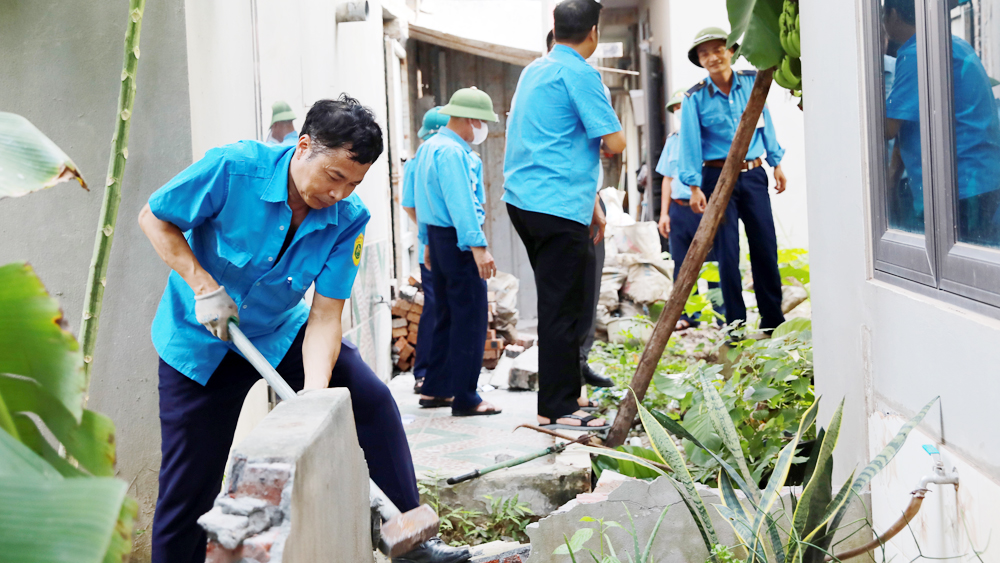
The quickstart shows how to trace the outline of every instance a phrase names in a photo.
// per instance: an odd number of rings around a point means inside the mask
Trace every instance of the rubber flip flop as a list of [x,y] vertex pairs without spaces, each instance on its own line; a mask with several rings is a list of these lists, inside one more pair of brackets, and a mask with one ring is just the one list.
[[608,429],[612,426],[609,423],[601,426],[588,426],[588,422],[599,419],[591,415],[583,416],[572,414],[556,417],[558,418],[568,418],[578,420],[582,423],[578,426],[555,423],[551,423],[546,425],[539,425],[539,427],[549,429],[572,430],[578,431],[582,430],[591,431],[599,431]]
[[452,400],[447,398],[436,397],[431,399],[420,399],[419,404],[421,408],[436,408],[447,407],[452,405]]
[[590,400],[588,405],[586,406],[579,407],[579,409],[585,412],[592,413],[598,411],[599,407],[597,403],[592,400]]
[[501,413],[503,410],[495,407],[480,412],[475,406],[474,408],[462,411],[452,411],[452,416],[460,417],[481,416],[495,415]]

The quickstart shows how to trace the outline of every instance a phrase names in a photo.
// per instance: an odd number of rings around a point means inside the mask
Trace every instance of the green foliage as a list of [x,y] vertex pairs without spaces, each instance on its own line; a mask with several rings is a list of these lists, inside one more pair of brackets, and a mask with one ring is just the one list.
[[[0,550],[6,563],[64,562],[83,563],[108,563],[126,561],[131,553],[133,525],[139,506],[126,496],[127,483],[113,477],[115,456],[114,427],[109,418],[84,408],[86,384],[84,380],[83,357],[76,339],[65,329],[60,309],[27,263],[15,263],[0,267]],[[14,189],[0,177],[1,195],[23,195],[79,175],[66,156],[26,120],[14,133],[1,122],[10,123],[10,114],[0,114],[0,162],[5,168],[11,161],[22,183]],[[28,170],[32,167],[40,167],[45,155],[61,162],[62,171]],[[46,429],[72,459],[63,458],[42,432]]]
[[12,113],[0,112],[0,198],[22,196],[32,192],[48,188],[65,181],[75,179],[86,189],[86,184],[72,160],[53,142],[24,117]]
[[743,560],[735,555],[729,547],[719,544],[717,544],[712,547],[709,561],[715,560],[719,563],[743,563]]
[[[832,453],[836,445],[843,413],[843,400],[839,405],[828,427],[817,432],[820,448],[814,448],[808,460],[803,492],[790,516],[784,513],[784,507],[777,504],[801,439],[815,422],[818,401],[809,407],[799,421],[797,429],[780,451],[764,490],[760,491],[746,470],[746,460],[737,459],[737,469],[695,439],[691,441],[720,463],[718,482],[721,503],[713,507],[729,522],[742,546],[748,551],[747,563],[821,563],[830,550],[831,544],[850,503],[889,462],[901,448],[909,433],[923,418],[938,399],[935,398],[901,428],[899,432],[856,478],[849,479],[834,494],[831,481],[833,468]],[[696,494],[690,495],[695,482],[685,468],[685,460],[670,437],[664,438],[670,428],[678,429],[673,423],[663,424],[640,405],[639,415],[661,461],[674,469],[668,476],[688,506],[713,561],[721,563],[722,558],[711,520],[706,518],[704,501]],[[715,386],[702,378],[711,423],[726,443],[737,430]],[[787,543],[782,545],[778,532],[781,519],[790,520]],[[609,452],[608,456],[642,462],[638,458],[622,452]],[[674,436],[693,439],[682,427]],[[745,493],[747,501],[741,502],[735,493],[737,488]],[[598,453],[597,448],[586,448]]]
[[784,55],[780,40],[779,16],[783,8],[783,0],[727,0],[727,8],[732,29],[728,43],[731,45],[738,42],[740,46],[738,55],[743,56],[758,69],[766,69],[778,65]]
[[564,536],[564,544],[558,547],[553,551],[553,555],[569,555],[573,562],[577,563],[576,554],[586,551],[595,563],[622,563],[607,532],[612,528],[623,529],[632,539],[632,551],[623,550],[627,563],[655,563],[652,545],[664,518],[670,507],[665,507],[658,519],[643,549],[640,544],[632,516],[626,504],[622,503],[629,520],[629,529],[626,529],[617,522],[589,517],[583,517],[579,522],[596,522],[598,526],[596,531],[599,539],[599,550],[595,551],[584,546],[593,536],[596,529],[587,527],[578,529],[571,538]]
[[528,525],[538,519],[530,508],[528,504],[520,501],[517,494],[512,498],[496,497],[484,494],[487,504],[487,512],[458,506],[451,506],[442,500],[439,479],[433,477],[418,481],[418,489],[422,500],[434,509],[440,520],[440,535],[445,542],[453,546],[468,545],[478,545],[500,540],[524,542],[529,541],[525,529]]

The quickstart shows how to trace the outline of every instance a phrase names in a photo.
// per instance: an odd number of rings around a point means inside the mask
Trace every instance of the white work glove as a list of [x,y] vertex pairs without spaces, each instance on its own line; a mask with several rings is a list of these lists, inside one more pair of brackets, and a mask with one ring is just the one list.
[[204,326],[215,336],[226,342],[230,339],[227,325],[230,317],[238,317],[238,307],[231,297],[226,293],[225,288],[220,286],[218,289],[209,293],[195,296],[195,312],[197,321]]

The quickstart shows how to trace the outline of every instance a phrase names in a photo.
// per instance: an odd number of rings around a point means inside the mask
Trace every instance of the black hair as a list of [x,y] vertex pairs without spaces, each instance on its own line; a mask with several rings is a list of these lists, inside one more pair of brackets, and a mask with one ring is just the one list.
[[547,51],[551,51],[555,43],[554,31],[550,30],[546,37],[546,47]]
[[884,10],[887,15],[890,9],[891,9],[896,11],[901,19],[908,24],[915,25],[915,11],[914,0],[884,0]]
[[603,6],[594,0],[565,0],[556,6],[553,13],[554,19],[554,37],[556,41],[577,44],[581,43],[586,40],[592,28],[598,25],[600,12]]
[[382,130],[376,122],[374,113],[355,99],[343,93],[337,100],[323,99],[313,104],[306,116],[300,135],[308,135],[319,151],[327,151],[345,147],[351,154],[351,159],[361,164],[371,164],[383,153],[383,143]]

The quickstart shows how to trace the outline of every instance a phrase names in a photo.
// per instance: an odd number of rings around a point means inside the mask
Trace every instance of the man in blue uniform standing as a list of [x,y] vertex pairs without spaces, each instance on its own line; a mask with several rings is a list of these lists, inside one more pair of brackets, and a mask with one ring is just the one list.
[[436,322],[431,338],[433,344],[421,392],[420,405],[426,407],[451,406],[453,416],[473,416],[499,414],[500,409],[482,400],[476,391],[481,368],[488,324],[486,280],[495,275],[496,267],[483,232],[485,195],[481,160],[469,146],[482,144],[488,137],[488,122],[498,122],[490,96],[474,87],[458,90],[438,114],[450,116],[448,124],[422,146],[412,161],[417,220],[426,231],[436,302]]
[[[433,284],[433,272],[425,265],[425,253],[427,244],[426,227],[417,221],[415,198],[414,175],[415,167],[410,159],[404,166],[404,176],[401,205],[404,211],[418,228],[418,257],[424,301],[423,308],[420,317],[420,329],[418,333],[413,370],[414,378],[414,393],[420,393],[426,372],[432,347],[431,335],[434,331],[436,323],[435,294]],[[439,114],[440,106],[428,110],[423,117],[422,125],[418,132],[418,137],[424,141],[429,139],[448,123],[449,117]]]
[[[766,153],[766,162],[773,167],[777,194],[786,189],[786,179],[780,165],[784,151],[778,144],[769,111],[765,106],[756,128],[728,205],[715,237],[714,250],[719,263],[720,281],[728,322],[745,322],[747,317],[743,296],[739,260],[739,238],[738,219],[743,221],[748,241],[755,294],[761,317],[760,327],[766,334],[784,321],[781,305],[781,281],[777,260],[777,243],[768,189],[768,178],[762,167],[762,156]],[[691,189],[690,206],[695,213],[703,213],[708,199],[714,191],[756,78],[756,71],[733,71],[731,64],[733,51],[726,46],[727,32],[715,27],[705,29],[697,34],[688,54],[692,63],[707,70],[710,75],[687,91],[681,119],[679,177]]]
[[[661,198],[661,206],[658,227],[661,236],[669,239],[671,257],[674,263],[674,279],[677,279],[686,255],[700,223],[701,215],[693,211],[690,205],[691,189],[678,179],[678,167],[680,147],[680,136],[676,130],[668,136],[655,170],[663,176],[661,194],[668,194]],[[682,108],[685,90],[678,90],[671,97],[666,107],[667,111],[676,115]],[[698,321],[683,313],[674,330],[683,330],[697,325]],[[715,261],[714,252],[710,252],[706,261]],[[709,288],[718,287],[718,283],[709,281]]]
[[[219,491],[229,449],[245,395],[260,376],[229,342],[227,320],[233,316],[258,350],[297,391],[342,386],[350,390],[358,436],[373,479],[402,512],[418,507],[419,498],[406,436],[391,392],[362,360],[355,346],[342,339],[341,314],[357,273],[369,211],[353,192],[383,149],[382,134],[372,112],[344,94],[339,100],[320,100],[309,111],[296,144],[271,146],[248,140],[213,150],[154,193],[140,214],[139,224],[160,256],[172,269],[152,327],[152,340],[159,356],[159,397],[162,449],[159,490],[152,535],[153,563],[202,563],[206,554],[206,536],[196,519],[210,509]],[[468,550],[445,547],[437,537],[393,562],[400,563],[467,561]],[[304,302],[303,294],[315,283],[315,293],[311,307]]]
[[599,72],[585,61],[597,50],[600,4],[592,0],[564,0],[553,11],[555,44],[551,52],[527,66],[520,76],[509,117],[504,168],[504,199],[513,225],[524,244],[534,272],[538,296],[539,371],[538,423],[571,426],[606,427],[606,422],[579,410],[581,374],[580,349],[587,332],[585,286],[587,259],[594,254],[594,244],[603,238],[604,218],[596,193],[600,144],[604,142],[608,152],[619,153],[625,149],[625,135],[602,85]]
[[[993,247],[1000,247],[1000,128],[990,78],[972,45],[953,34],[951,40],[956,171],[957,219],[957,238],[960,242]],[[918,63],[914,0],[884,0],[883,21],[888,38],[901,45],[897,52],[894,82],[886,102],[886,139],[896,139],[894,150],[898,151],[912,190],[913,217],[904,218],[903,225],[922,232],[924,221],[918,81]]]

